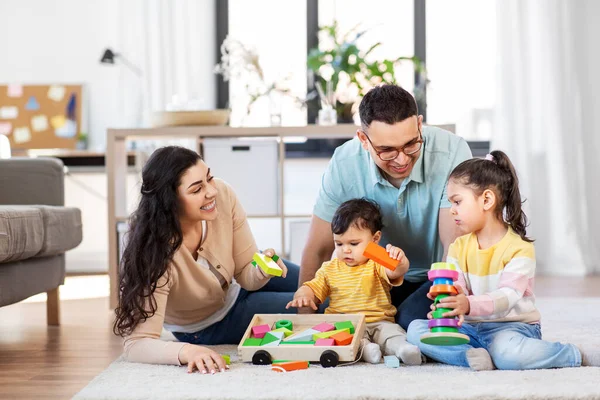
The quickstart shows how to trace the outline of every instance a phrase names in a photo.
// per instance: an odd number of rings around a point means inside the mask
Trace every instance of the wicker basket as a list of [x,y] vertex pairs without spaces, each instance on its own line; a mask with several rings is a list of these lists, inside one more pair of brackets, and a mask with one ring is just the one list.
[[227,125],[229,118],[230,110],[226,109],[217,109],[215,110],[185,111],[166,111],[154,112],[152,115],[152,127],[179,126],[215,125]]

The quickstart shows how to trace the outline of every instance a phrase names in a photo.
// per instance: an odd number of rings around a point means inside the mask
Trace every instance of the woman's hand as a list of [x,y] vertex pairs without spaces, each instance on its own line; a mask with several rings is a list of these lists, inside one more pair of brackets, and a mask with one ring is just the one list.
[[[283,272],[281,278],[285,278],[287,274],[287,268],[280,257],[276,257],[278,258],[276,262],[278,266],[282,269]],[[276,255],[275,250],[271,248],[270,248],[263,251],[263,254],[271,258],[275,255]]]
[[210,371],[211,375],[217,372],[225,372],[226,369],[229,369],[221,355],[206,347],[189,344],[182,348],[179,355],[179,359],[182,364],[187,364],[188,368],[188,373],[192,373],[196,369],[203,374],[205,374]]
[[311,307],[315,312],[318,308],[314,300],[311,298],[307,296],[303,296],[295,298],[286,305],[286,309],[289,309],[291,307],[299,308],[304,307]]

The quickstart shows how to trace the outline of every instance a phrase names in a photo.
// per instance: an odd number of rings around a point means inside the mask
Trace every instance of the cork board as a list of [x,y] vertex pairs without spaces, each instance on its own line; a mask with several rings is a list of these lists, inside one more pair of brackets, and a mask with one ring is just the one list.
[[83,89],[82,85],[0,85],[0,134],[5,134],[9,138],[12,149],[39,149],[54,148],[75,149],[78,137],[82,131],[82,100]]

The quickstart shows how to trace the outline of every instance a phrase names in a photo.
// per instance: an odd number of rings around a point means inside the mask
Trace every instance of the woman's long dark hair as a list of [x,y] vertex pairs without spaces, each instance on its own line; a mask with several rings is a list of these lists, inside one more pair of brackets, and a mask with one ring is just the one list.
[[116,317],[113,328],[114,333],[123,336],[129,335],[139,323],[154,315],[157,307],[153,294],[161,277],[167,273],[169,264],[174,254],[182,243],[183,237],[179,219],[179,204],[177,190],[183,174],[201,159],[197,153],[185,148],[174,146],[168,146],[155,150],[142,170],[141,196],[138,208],[130,217],[130,229],[126,236],[127,242],[120,265],[119,280],[119,304],[115,311]]
[[454,169],[449,178],[459,183],[470,186],[479,197],[487,189],[493,190],[498,200],[496,205],[495,214],[502,221],[506,222],[524,240],[528,242],[534,241],[526,236],[527,218],[522,209],[522,201],[519,188],[519,182],[516,171],[511,161],[504,152],[497,150],[491,152],[492,160],[475,158],[463,162]]

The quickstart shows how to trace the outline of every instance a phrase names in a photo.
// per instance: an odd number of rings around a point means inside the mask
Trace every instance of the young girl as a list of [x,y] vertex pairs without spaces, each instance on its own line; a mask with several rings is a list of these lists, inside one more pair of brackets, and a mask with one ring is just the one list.
[[454,311],[444,313],[444,317],[459,317],[460,332],[470,336],[470,344],[454,346],[437,346],[420,343],[420,336],[429,332],[427,320],[414,320],[408,328],[408,341],[419,346],[423,354],[439,362],[481,370],[502,369],[515,370],[572,367],[583,365],[600,365],[600,351],[587,351],[572,345],[541,340],[540,314],[535,305],[533,286],[536,263],[533,242],[526,235],[527,219],[521,208],[522,203],[517,176],[513,166],[506,154],[500,151],[494,151],[483,159],[472,159],[459,164],[450,175],[447,188],[448,198],[452,204],[451,211],[457,226],[466,235],[459,238],[450,246],[447,261],[455,265],[460,272],[456,284],[459,295],[441,299],[439,307],[450,308]]
[[397,310],[391,303],[390,291],[392,286],[402,285],[404,275],[409,267],[409,262],[401,249],[388,244],[386,249],[391,258],[398,260],[398,267],[392,271],[363,256],[364,251],[369,242],[379,242],[383,226],[381,213],[377,203],[364,199],[355,199],[344,202],[337,210],[331,222],[335,248],[336,258],[323,264],[312,281],[307,282],[295,293],[294,298],[286,307],[311,307],[316,311],[318,303],[323,303],[329,296],[329,306],[324,313],[347,314],[366,314],[367,329],[361,342],[364,360],[371,363],[379,363],[382,355],[381,346],[385,355],[394,355],[410,366],[421,364],[421,354],[418,348],[406,342],[406,332],[393,320]]

